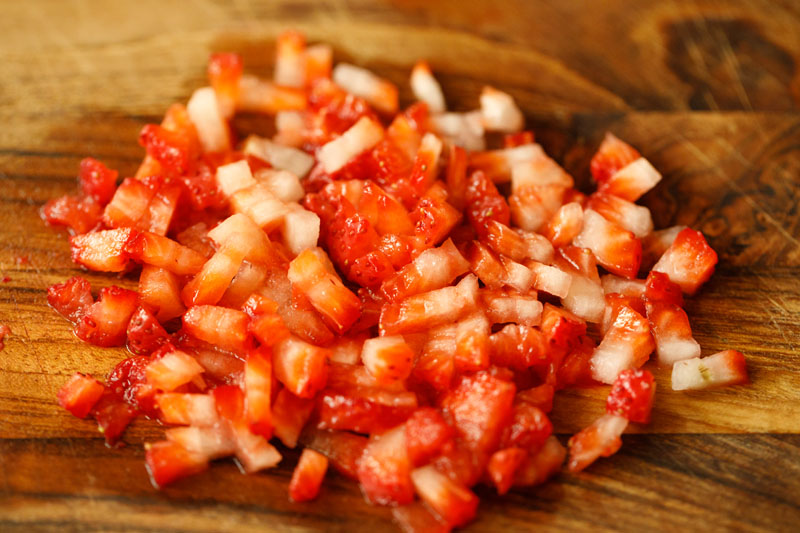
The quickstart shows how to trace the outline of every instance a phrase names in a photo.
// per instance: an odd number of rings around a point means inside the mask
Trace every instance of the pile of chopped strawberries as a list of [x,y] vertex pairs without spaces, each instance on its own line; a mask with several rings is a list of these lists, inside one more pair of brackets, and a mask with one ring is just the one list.
[[[157,487],[205,470],[212,460],[233,456],[247,474],[274,467],[283,457],[274,444],[303,450],[288,488],[293,501],[311,500],[317,495],[329,465],[358,482],[370,503],[393,506],[394,517],[405,531],[446,531],[472,521],[479,501],[470,487],[483,482],[500,492],[543,483],[563,468],[574,473],[617,451],[628,423],[647,424],[656,391],[652,373],[641,368],[654,352],[660,369],[671,367],[673,390],[747,383],[743,354],[730,350],[702,358],[682,305],[712,274],[718,257],[700,232],[681,226],[654,232],[650,210],[634,203],[662,179],[658,171],[632,147],[608,133],[590,163],[597,190],[588,195],[575,189],[573,178],[537,144],[512,96],[487,86],[477,111],[447,112],[442,90],[425,62],[415,65],[409,83],[418,102],[400,111],[396,86],[366,70],[349,64],[332,65],[332,47],[306,44],[304,36],[291,31],[279,36],[273,80],[244,73],[238,54],[213,54],[208,65],[209,86],[194,91],[187,105],[173,104],[160,124],[146,124],[138,140],[147,153],[136,174],[117,183],[119,174],[92,158],[80,163],[80,193],[48,202],[41,213],[49,224],[69,226],[72,260],[87,269],[138,277],[138,292],[111,285],[93,296],[89,282],[78,276],[49,288],[48,303],[71,322],[79,339],[100,346],[126,346],[132,355],[118,364],[104,382],[76,373],[58,394],[59,403],[77,417],[94,417],[109,444],[115,444],[133,418],[142,415],[167,425],[164,440],[146,445],[146,465]],[[568,451],[553,434],[549,415],[558,389],[594,384],[611,385],[605,410],[598,405],[598,419],[569,440]],[[239,111],[274,117],[275,134],[238,139],[230,123]],[[487,131],[498,146],[487,149]]]

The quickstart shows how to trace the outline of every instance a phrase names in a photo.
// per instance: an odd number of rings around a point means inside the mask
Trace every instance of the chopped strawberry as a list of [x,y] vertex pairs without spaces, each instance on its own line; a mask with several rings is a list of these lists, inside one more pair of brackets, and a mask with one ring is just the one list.
[[210,83],[214,90],[221,107],[224,115],[229,116],[233,114],[238,99],[239,87],[239,80],[242,76],[243,68],[242,59],[238,54],[232,53],[213,53],[209,59],[207,70],[207,74]]
[[118,346],[124,344],[126,336],[126,331],[129,322],[137,307],[137,293],[132,291],[113,286],[101,290],[97,302],[86,307],[84,313],[75,325],[75,334],[84,341],[100,346]]
[[456,527],[466,524],[474,518],[477,509],[478,499],[469,489],[453,481],[443,474],[439,473],[433,466],[425,466],[412,471],[410,475],[413,482],[414,488],[423,501],[429,505],[434,511],[450,525]]
[[580,203],[574,202],[570,202],[562,205],[541,230],[541,233],[552,243],[554,247],[563,247],[568,245],[580,234],[583,224],[583,209]]
[[672,390],[696,390],[719,386],[746,384],[750,382],[747,371],[744,355],[740,352],[733,350],[727,350],[702,358],[696,358],[679,361],[673,366],[672,375]]
[[475,171],[469,177],[465,191],[465,201],[467,205],[467,215],[469,222],[480,236],[485,234],[488,221],[493,220],[507,226],[510,222],[509,207],[504,197],[500,195],[494,183],[481,171]]
[[77,276],[69,279],[62,283],[56,284],[48,288],[47,294],[47,298],[49,305],[66,318],[75,324],[82,317],[88,307],[94,303],[94,299],[91,294],[91,288],[90,283],[85,279]]
[[636,296],[627,296],[616,293],[611,293],[606,295],[606,306],[603,318],[600,327],[601,334],[605,335],[614,323],[620,311],[625,308],[630,308],[644,316],[646,312],[644,302],[642,299]]
[[[329,429],[348,430],[360,433],[374,434],[383,432],[404,422],[413,412],[417,407],[416,397],[411,393],[400,395],[384,394],[377,397],[363,394],[359,391],[347,392],[332,390],[324,390],[317,398],[317,404],[318,428],[323,429]],[[413,401],[409,402],[405,399],[410,396]],[[398,401],[393,401],[399,396]]]
[[244,312],[217,306],[203,305],[190,307],[183,316],[183,326],[184,330],[197,338],[224,349],[241,353],[245,351],[247,346],[249,318]]
[[414,361],[414,353],[401,336],[385,336],[369,339],[364,342],[361,357],[366,369],[380,382],[391,382],[395,380],[403,380],[408,377],[412,369]]
[[72,376],[68,382],[63,385],[58,394],[58,400],[60,405],[78,418],[85,418],[104,393],[105,387],[99,382],[91,377],[78,373]]
[[195,145],[196,140],[154,124],[148,124],[142,128],[139,138],[139,144],[145,148],[148,154],[160,164],[162,169],[171,175],[182,175],[187,171],[192,161],[198,154],[199,146]]
[[289,485],[289,495],[292,501],[299,502],[314,500],[318,494],[328,466],[328,459],[323,455],[309,448],[305,448],[293,473]]
[[454,436],[454,429],[445,420],[438,410],[428,407],[424,407],[415,411],[408,419],[405,424],[406,444],[408,456],[412,465],[417,466],[424,465],[442,449]]
[[686,228],[679,233],[674,241],[653,267],[653,271],[665,273],[671,281],[679,285],[684,292],[690,295],[695,293],[703,283],[707,281],[713,273],[718,259],[716,252],[708,245],[702,233]]
[[154,187],[152,187],[153,181],[146,181],[130,178],[126,178],[116,190],[110,202],[106,205],[103,215],[103,221],[105,225],[112,228],[131,227],[138,227],[137,224],[147,211],[149,205],[156,192]]
[[133,419],[137,416],[138,412],[136,408],[128,404],[107,388],[101,397],[90,410],[90,414],[97,422],[99,430],[104,436],[107,445],[112,446],[116,444],[124,431]]
[[621,371],[633,368],[638,368],[646,362],[655,347],[647,320],[630,307],[624,307],[618,312],[615,320],[599,345],[593,353],[591,361],[593,378],[599,381],[610,384],[614,382]]
[[206,261],[205,257],[191,249],[181,245],[173,240],[154,233],[144,232],[134,232],[125,244],[124,251],[134,260],[154,266],[166,269],[178,275],[193,275],[200,271]]
[[499,289],[504,285],[507,275],[507,271],[495,253],[482,243],[474,241],[468,245],[466,256],[470,264],[470,271],[474,273],[486,287],[493,289]]
[[516,447],[531,451],[537,451],[550,436],[553,430],[552,424],[544,411],[527,402],[516,402],[513,407],[511,420],[505,430],[499,446],[503,448]]
[[597,192],[610,194],[632,202],[634,202],[651,189],[661,180],[662,176],[650,163],[647,159],[641,157],[616,172],[606,181],[600,184]]
[[601,184],[606,182],[617,172],[640,157],[639,152],[632,147],[609,132],[606,132],[605,137],[591,161],[590,168],[591,173],[596,183]]
[[659,302],[670,303],[682,307],[684,302],[680,286],[672,282],[666,274],[656,271],[652,271],[647,275],[644,297],[647,302]]
[[212,426],[193,426],[175,427],[165,430],[165,436],[168,441],[178,444],[190,452],[196,453],[210,460],[233,455],[236,450],[232,432],[229,426],[225,424],[219,423]]
[[141,303],[151,309],[157,318],[162,323],[182,315],[185,309],[180,297],[180,282],[178,277],[168,270],[148,265],[143,265],[140,276],[138,290]]
[[161,488],[179,479],[202,472],[208,467],[208,460],[199,453],[189,451],[177,443],[169,441],[158,442],[146,444],[145,462],[152,482],[157,488]]
[[426,247],[434,246],[442,242],[462,218],[462,214],[446,201],[447,194],[443,185],[437,181],[419,201],[410,215],[415,224],[415,234]]
[[555,436],[550,436],[538,452],[529,454],[526,459],[520,466],[515,473],[514,486],[532,486],[542,483],[561,470],[567,451]]
[[612,387],[607,399],[606,412],[612,415],[622,416],[630,421],[645,424],[649,423],[655,392],[655,385],[653,376],[648,370],[634,369],[621,371]]
[[411,333],[422,331],[457,319],[475,309],[477,302],[477,279],[473,276],[466,276],[456,286],[443,288],[412,296],[400,302],[387,305],[382,310],[380,320],[380,326],[383,333],[387,335]]
[[536,387],[518,392],[517,395],[517,399],[527,403],[542,410],[543,412],[547,413],[551,411],[553,406],[553,399],[555,391],[553,385],[545,383]]
[[127,243],[133,235],[132,229],[116,229],[100,231],[73,236],[70,240],[72,260],[92,270],[111,272],[120,272],[126,269],[129,260],[129,256],[125,249]]
[[653,231],[653,223],[650,211],[647,207],[641,206],[607,193],[598,192],[590,196],[586,204],[586,208],[595,211],[611,222],[632,233],[638,238],[643,238]]
[[134,313],[128,324],[127,331],[127,345],[129,350],[135,354],[148,355],[160,346],[167,341],[168,337],[167,333],[150,311],[145,308],[140,306]]
[[397,504],[401,505],[411,503],[414,497],[414,491],[410,477],[411,465],[406,448],[405,427],[401,425],[381,434],[372,436],[369,441],[360,460],[358,468],[358,478],[365,495],[369,501],[380,505]]
[[588,208],[584,213],[583,230],[573,241],[576,246],[588,248],[593,252],[599,264],[611,272],[629,278],[634,278],[638,272],[641,261],[641,243],[632,233],[605,219],[599,214]]
[[42,207],[41,216],[48,224],[55,226],[68,226],[75,234],[83,234],[98,226],[101,222],[102,206],[91,197],[77,197],[67,195],[56,199],[50,200]]
[[282,388],[275,398],[274,405],[272,405],[272,420],[274,433],[284,445],[290,448],[294,448],[298,441],[300,434],[311,416],[314,405],[313,400],[298,397],[291,392],[287,388]]
[[422,502],[415,502],[410,504],[392,508],[392,515],[394,520],[398,525],[403,533],[449,533],[452,528],[444,521],[436,515]]
[[391,301],[397,301],[413,295],[444,287],[450,284],[454,279],[468,271],[470,266],[449,238],[440,247],[427,249],[382,284],[381,291]]
[[557,388],[576,386],[586,386],[598,384],[593,378],[591,362],[595,346],[593,341],[586,336],[581,338],[581,342],[566,355],[561,365],[557,370],[556,381]]
[[262,348],[249,351],[244,371],[245,415],[250,429],[254,434],[263,436],[268,439],[272,436],[273,428],[271,407],[272,371],[271,352],[266,348]]
[[122,360],[117,364],[108,376],[106,386],[109,391],[126,402],[126,403],[149,416],[155,417],[156,414],[152,388],[147,384],[146,369],[150,362],[150,358],[143,356],[134,356]]
[[487,471],[488,475],[501,495],[507,493],[514,481],[516,472],[523,464],[528,456],[528,452],[524,449],[516,447],[500,449],[492,455],[487,466]]
[[504,148],[512,148],[535,143],[535,136],[533,131],[528,130],[526,131],[521,131],[512,133],[508,133],[503,136],[503,144]]
[[169,424],[198,426],[213,426],[218,420],[214,397],[207,394],[165,392],[155,395],[155,400],[161,414],[160,418],[162,422]]
[[202,366],[191,356],[184,352],[177,350],[173,350],[160,358],[152,360],[147,366],[146,371],[146,375],[147,383],[158,389],[165,391],[172,391],[185,384],[191,382],[200,377],[204,370]]
[[348,330],[359,317],[361,304],[357,296],[346,288],[335,271],[326,253],[319,248],[305,250],[290,263],[288,275],[292,285],[305,295],[334,331],[341,334]]
[[290,392],[302,398],[311,398],[324,387],[327,380],[328,368],[328,351],[295,338],[291,337],[274,346],[273,356],[273,370],[276,377]]
[[628,424],[628,420],[621,416],[606,414],[599,418],[589,426],[571,437],[569,441],[569,458],[567,467],[570,472],[578,472],[584,469],[600,457],[608,457],[617,452],[622,443],[620,437]]
[[110,201],[114,193],[118,172],[108,168],[101,162],[92,158],[84,158],[80,164],[79,180],[81,189],[84,195],[92,197],[99,205],[104,206]]
[[679,361],[699,357],[701,353],[700,345],[693,337],[688,317],[682,309],[676,305],[663,301],[647,302],[647,315],[651,328],[659,363],[663,365],[671,365]]
[[544,334],[538,329],[517,324],[508,324],[500,330],[490,336],[491,361],[494,365],[523,369],[535,365],[547,364],[548,360],[548,343]]

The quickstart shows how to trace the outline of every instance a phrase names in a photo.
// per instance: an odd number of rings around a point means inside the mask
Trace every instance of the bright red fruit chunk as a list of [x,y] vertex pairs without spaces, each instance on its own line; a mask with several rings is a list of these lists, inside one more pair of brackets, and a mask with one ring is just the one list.
[[309,448],[305,448],[302,453],[298,463],[292,475],[289,485],[289,495],[292,500],[296,502],[308,501],[316,498],[318,494],[328,466],[328,459],[323,455]]
[[76,372],[70,379],[60,390],[58,394],[58,400],[60,405],[78,418],[85,418],[104,393],[105,387],[95,379]]
[[80,165],[79,180],[81,189],[84,195],[92,197],[99,205],[104,206],[110,201],[114,194],[118,172],[107,168],[103,163],[92,158],[86,158],[81,161]]
[[655,394],[655,384],[653,376],[649,371],[640,369],[632,369],[621,372],[614,383],[607,399],[606,410],[608,414],[621,416],[633,422],[645,424],[649,422]]

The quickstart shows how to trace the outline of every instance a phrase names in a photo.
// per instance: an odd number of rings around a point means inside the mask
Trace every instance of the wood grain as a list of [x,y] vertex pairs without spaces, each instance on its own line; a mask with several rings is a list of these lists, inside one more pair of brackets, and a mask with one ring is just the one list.
[[[580,474],[501,498],[482,488],[480,517],[467,530],[620,531],[792,531],[800,518],[800,274],[800,9],[795,2],[711,0],[666,2],[601,2],[325,1],[82,2],[37,0],[0,5],[0,121],[0,280],[0,320],[14,331],[0,355],[0,531],[375,531],[391,529],[389,510],[366,505],[354,484],[332,474],[320,499],[312,504],[290,504],[285,490],[297,453],[291,452],[276,471],[245,477],[224,460],[207,472],[159,493],[150,487],[143,467],[141,443],[161,437],[160,427],[139,421],[126,433],[127,448],[107,450],[92,423],[75,419],[57,407],[53,396],[68,375],[77,369],[102,376],[125,354],[121,349],[100,349],[75,340],[67,323],[46,307],[44,288],[75,274],[64,233],[45,228],[37,211],[47,199],[73,191],[79,159],[92,155],[130,175],[143,155],[135,140],[141,125],[157,120],[170,102],[184,99],[204,81],[205,59],[212,50],[240,51],[248,68],[263,75],[269,71],[276,32],[293,26],[335,46],[337,58],[369,66],[399,84],[406,102],[408,69],[420,56],[430,60],[454,109],[474,109],[481,86],[488,82],[515,95],[545,148],[587,187],[589,157],[607,129],[632,143],[665,175],[662,184],[644,198],[658,227],[683,223],[704,231],[722,259],[716,276],[686,307],[705,354],[732,346],[746,353],[753,386],[683,394],[670,392],[668,375],[654,367],[659,387],[653,423],[624,438],[622,452]],[[562,392],[552,413],[557,432],[566,437],[601,412],[605,388]],[[90,273],[94,287],[134,282]],[[246,116],[241,125],[259,129],[268,121]]]

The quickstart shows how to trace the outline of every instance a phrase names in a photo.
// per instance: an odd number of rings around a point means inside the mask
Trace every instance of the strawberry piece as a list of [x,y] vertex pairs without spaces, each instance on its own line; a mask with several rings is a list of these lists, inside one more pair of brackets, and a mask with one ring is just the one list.
[[169,183],[160,188],[151,201],[148,207],[147,213],[142,218],[137,225],[142,228],[162,237],[166,235],[169,230],[183,190],[182,185],[175,183]]
[[504,284],[507,276],[507,272],[504,266],[496,255],[485,245],[476,241],[474,241],[468,245],[466,257],[470,264],[470,271],[474,273],[487,288],[494,289],[500,289]]
[[271,409],[272,370],[271,352],[266,348],[249,351],[244,370],[245,416],[252,433],[263,436],[268,439],[272,436],[273,428]]
[[477,279],[470,275],[462,279],[456,286],[443,288],[412,296],[400,302],[389,304],[383,307],[380,318],[380,327],[383,334],[389,335],[419,332],[456,320],[475,309],[477,304]]
[[393,381],[406,379],[412,370],[414,359],[414,353],[401,336],[385,336],[366,340],[363,345],[361,358],[368,371],[380,382],[389,383]]
[[658,357],[659,364],[666,365],[671,365],[679,361],[699,357],[701,353],[701,347],[693,337],[688,317],[684,311],[676,305],[661,301],[647,302],[647,315],[655,342],[655,347]]
[[224,349],[235,352],[244,353],[247,347],[249,317],[242,311],[211,305],[200,305],[189,308],[183,316],[183,329],[188,333],[199,339]]
[[88,307],[94,303],[94,299],[91,294],[91,288],[90,283],[85,279],[77,276],[69,279],[62,283],[56,284],[48,288],[47,295],[47,299],[50,306],[67,319],[74,324],[82,317]]
[[624,307],[618,312],[615,320],[599,345],[595,350],[591,358],[592,374],[595,380],[610,384],[614,382],[621,371],[626,369],[637,368],[646,362],[655,347],[647,320],[634,310],[628,307]]
[[146,382],[146,369],[151,360],[147,357],[141,356],[133,356],[120,361],[109,374],[106,383],[107,389],[119,398],[131,406],[154,418],[156,414],[152,388]]
[[516,472],[523,464],[528,456],[528,452],[520,448],[506,448],[493,453],[487,466],[487,474],[496,487],[499,494],[506,494],[514,482]]
[[332,72],[332,80],[346,91],[364,99],[381,112],[393,115],[398,111],[398,90],[396,86],[387,80],[381,78],[366,69],[345,63],[337,63]]
[[311,416],[314,405],[313,400],[298,397],[285,388],[281,388],[275,399],[274,405],[272,407],[272,419],[274,435],[279,438],[284,445],[290,448],[294,448],[297,444],[298,440],[303,429]]
[[128,349],[135,354],[145,355],[149,354],[166,342],[168,338],[168,334],[155,318],[152,313],[145,308],[140,306],[134,313],[128,324],[126,335]]
[[118,172],[108,168],[101,162],[92,158],[85,158],[80,162],[79,181],[82,193],[86,196],[92,197],[99,205],[104,206],[110,201],[114,194]]
[[672,374],[672,390],[696,390],[719,386],[746,384],[750,382],[747,372],[745,359],[743,353],[733,350],[726,350],[704,358],[695,358],[677,362],[673,367]]
[[365,437],[341,431],[310,430],[304,440],[304,444],[308,447],[315,450],[329,458],[330,463],[339,473],[353,480],[358,480],[358,466],[368,441]]
[[535,136],[533,131],[528,130],[526,131],[521,131],[512,133],[508,133],[503,136],[503,148],[512,148],[535,143]]
[[611,327],[616,319],[620,311],[624,308],[631,308],[641,315],[645,315],[646,310],[643,300],[636,296],[627,296],[616,293],[611,293],[606,295],[606,307],[600,329],[601,333],[605,335]]
[[561,365],[557,370],[556,379],[556,384],[557,388],[561,388],[575,386],[586,386],[598,384],[593,378],[591,361],[595,346],[593,341],[585,336],[581,338],[581,342],[565,356]]
[[401,505],[411,503],[414,498],[414,489],[410,478],[411,466],[406,449],[405,427],[401,425],[378,435],[373,435],[365,448],[358,465],[358,480],[368,501],[380,505],[396,504]]
[[596,192],[589,197],[585,207],[600,214],[609,221],[632,233],[638,238],[643,238],[653,231],[653,222],[649,209],[610,194],[600,192]]
[[133,419],[137,416],[138,412],[135,408],[124,401],[108,389],[106,389],[100,400],[91,408],[90,415],[97,421],[99,430],[103,435],[107,445],[112,446],[116,444],[124,431]]
[[479,461],[488,461],[489,456],[497,447],[502,437],[503,430],[512,416],[512,406],[515,389],[513,384],[494,377],[488,371],[482,371],[472,375],[464,376],[443,399],[441,404],[447,418],[451,420],[459,436]]
[[447,193],[441,182],[436,181],[419,201],[410,215],[415,225],[415,234],[425,247],[435,246],[444,240],[450,232],[461,220],[462,214],[446,201]]
[[166,392],[155,395],[155,400],[161,414],[160,419],[163,423],[180,425],[203,426],[212,426],[217,423],[218,417],[213,396],[204,394]]
[[677,225],[660,230],[654,231],[642,240],[643,250],[643,254],[642,267],[646,269],[651,268],[666,251],[674,241],[678,234],[688,226]]
[[636,160],[640,157],[639,152],[632,147],[609,132],[606,132],[604,139],[592,159],[590,165],[590,171],[596,183],[601,184],[609,180],[615,173]]
[[486,309],[486,313],[490,321],[495,324],[514,323],[527,326],[539,326],[541,319],[542,305],[535,296],[519,295],[484,289],[480,293]]
[[355,294],[345,287],[324,251],[319,248],[305,250],[290,263],[288,275],[292,285],[305,295],[331,328],[341,335],[350,328],[360,315],[361,302]]
[[634,278],[638,272],[641,261],[641,243],[632,233],[608,221],[595,211],[588,209],[584,213],[584,218],[582,231],[573,241],[576,246],[588,248],[593,252],[599,264],[611,272],[629,278]]
[[601,278],[601,282],[605,296],[614,293],[622,296],[641,300],[644,296],[646,286],[645,281],[637,279],[627,279],[611,274],[606,274]]
[[513,230],[509,227],[494,220],[487,222],[487,230],[483,241],[497,253],[505,256],[516,261],[524,261],[530,259],[542,262],[548,262],[552,260],[554,252],[553,248],[549,241],[539,234],[518,230]]
[[189,451],[200,455],[210,460],[233,455],[236,450],[234,439],[229,426],[221,423],[211,426],[193,427],[176,427],[165,430],[166,440],[177,444]]
[[289,495],[291,500],[295,502],[309,501],[315,499],[318,494],[328,466],[328,459],[323,455],[309,448],[305,448],[293,473],[289,485]]
[[191,121],[196,128],[198,138],[203,152],[208,153],[230,151],[231,141],[229,130],[215,93],[211,87],[203,87],[194,91],[186,106],[186,110]]
[[490,336],[490,342],[491,360],[494,365],[523,369],[531,366],[545,364],[548,360],[548,344],[545,335],[539,330],[534,328],[516,324],[509,324]]
[[207,74],[210,84],[214,90],[221,109],[224,116],[230,116],[233,114],[239,94],[239,81],[242,75],[243,69],[242,59],[238,54],[232,53],[215,53],[210,56],[207,68]]
[[181,301],[179,280],[177,276],[168,270],[148,265],[143,265],[140,275],[138,289],[140,302],[152,310],[158,320],[162,323],[182,315],[185,309]]
[[149,186],[154,183],[131,178],[126,178],[117,188],[110,202],[106,205],[103,215],[103,221],[105,225],[112,228],[129,227],[138,227],[137,223],[146,213],[149,205],[156,192],[155,187]]
[[154,233],[146,232],[134,232],[125,244],[124,251],[134,260],[168,270],[178,275],[193,275],[200,271],[206,261],[205,257],[191,249],[181,245],[173,240]]
[[91,270],[111,272],[121,272],[125,270],[128,264],[129,256],[125,249],[127,243],[133,235],[132,229],[124,229],[106,230],[74,236],[70,238],[71,252],[71,257],[73,261],[82,265]]
[[381,291],[389,301],[395,302],[416,294],[422,293],[448,286],[459,276],[468,271],[470,266],[449,238],[440,247],[426,249],[410,263],[405,266],[381,285]]
[[716,252],[708,245],[702,233],[686,228],[679,233],[674,241],[653,267],[653,271],[665,273],[671,281],[679,285],[685,294],[694,294],[700,286],[708,280],[713,273],[718,259]]
[[672,282],[666,274],[656,271],[651,271],[647,276],[645,288],[644,297],[647,302],[661,302],[668,303],[682,307],[684,302],[680,286]]
[[179,479],[204,471],[208,466],[208,460],[201,454],[189,451],[177,443],[169,441],[163,441],[154,443],[145,443],[145,461],[153,485],[157,488],[161,488]]
[[[413,412],[417,407],[416,397],[411,393],[400,395],[384,394],[380,396],[365,394],[361,391],[345,392],[333,390],[325,390],[317,398],[317,404],[318,428],[325,429],[348,430],[360,433],[374,434],[383,432],[404,422]],[[409,396],[412,401],[408,401]]]
[[655,395],[655,385],[653,376],[648,370],[634,369],[621,371],[612,387],[607,399],[606,406],[606,414],[621,416],[632,422],[645,424],[649,423]]
[[463,210],[466,200],[468,182],[467,179],[467,153],[462,147],[455,145],[450,145],[448,163],[446,171],[445,182],[447,186],[448,194],[448,199],[458,210]]
[[327,380],[328,370],[327,363],[328,351],[295,338],[291,337],[274,346],[273,356],[273,369],[275,377],[292,393],[302,398],[311,398],[324,387]]
[[517,393],[517,399],[527,403],[537,408],[546,413],[548,413],[552,410],[554,393],[555,391],[554,386],[546,383],[539,386],[529,389],[521,391]]
[[628,420],[620,416],[605,414],[589,426],[571,437],[569,441],[569,458],[567,467],[570,472],[578,472],[584,469],[600,457],[608,457],[617,452],[622,443],[620,436],[628,425]]
[[341,169],[352,159],[375,146],[382,139],[384,134],[382,126],[378,122],[364,115],[340,136],[324,144],[317,153],[317,157],[326,173],[333,173]]
[[84,313],[75,325],[75,334],[84,341],[100,346],[118,346],[124,344],[126,336],[126,329],[131,318],[137,307],[137,293],[132,291],[113,286],[101,290],[97,302],[86,307]]
[[539,451],[528,455],[515,473],[513,486],[532,486],[542,483],[561,470],[567,452],[555,436],[550,436]]
[[554,215],[549,220],[541,230],[541,233],[552,243],[554,247],[563,247],[569,245],[575,237],[579,235],[582,229],[583,223],[583,207],[578,202],[570,202],[562,205]]
[[454,430],[445,420],[438,410],[428,407],[424,407],[415,411],[408,419],[405,424],[405,430],[407,453],[411,464],[415,466],[423,465],[430,461],[454,436]]
[[519,227],[527,231],[539,231],[557,212],[563,203],[565,192],[568,186],[557,183],[551,183],[544,185],[531,185],[521,186],[516,190],[512,185],[512,193],[508,199],[512,222]]
[[521,111],[516,104],[512,96],[506,93],[489,86],[484,86],[480,96],[480,102],[482,122],[485,128],[490,131],[511,132],[516,132],[522,129],[524,125],[524,117]]
[[157,359],[153,359],[147,366],[145,371],[147,383],[153,387],[167,392],[172,391],[185,384],[194,381],[200,377],[204,370],[202,366],[190,355],[184,352],[178,350],[174,350]]
[[606,181],[599,185],[598,192],[610,194],[632,202],[634,202],[651,189],[661,180],[662,176],[650,163],[647,159],[641,157],[616,172]]
[[504,432],[499,445],[501,449],[513,447],[521,448],[530,451],[537,451],[552,434],[553,428],[551,423],[544,411],[527,402],[516,402],[513,407],[511,419]]
[[327,327],[322,319],[304,295],[292,290],[290,300],[279,306],[278,313],[289,331],[304,341],[319,345],[328,345],[334,340],[334,335]]
[[88,376],[76,372],[61,388],[58,393],[58,400],[60,405],[78,418],[85,418],[103,395],[105,388],[100,382]]
[[426,466],[413,470],[410,475],[415,489],[423,501],[451,526],[456,527],[466,524],[473,519],[476,513],[478,502],[478,498],[466,487],[453,481],[439,472],[432,466]]
[[467,206],[467,218],[480,237],[487,232],[487,224],[491,219],[507,226],[510,222],[510,214],[508,205],[504,197],[500,194],[492,181],[481,171],[475,171],[469,176],[465,192],[465,199]]
[[102,206],[91,197],[77,197],[67,195],[56,199],[50,200],[42,207],[41,216],[47,223],[53,226],[68,226],[75,234],[83,234],[98,226],[101,222]]
[[148,124],[143,127],[139,136],[139,144],[146,149],[148,155],[157,161],[168,175],[181,175],[185,173],[193,160],[197,155],[198,146],[194,143],[195,139],[188,138],[180,133],[168,130],[158,125]]

